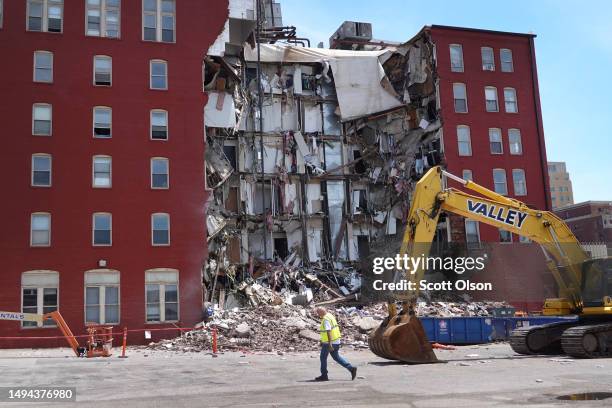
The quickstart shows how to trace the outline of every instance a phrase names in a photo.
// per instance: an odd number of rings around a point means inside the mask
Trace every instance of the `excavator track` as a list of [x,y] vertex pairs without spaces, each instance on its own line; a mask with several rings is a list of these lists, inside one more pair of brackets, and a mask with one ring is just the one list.
[[562,348],[565,354],[577,358],[608,358],[612,357],[612,323],[605,323],[603,324],[579,325],[568,329],[564,331],[561,340]]
[[525,355],[536,354],[556,355],[563,354],[563,349],[561,343],[562,336],[565,331],[579,323],[576,321],[570,322],[561,322],[529,327],[525,327],[514,330],[511,334],[510,339],[510,346],[516,353]]

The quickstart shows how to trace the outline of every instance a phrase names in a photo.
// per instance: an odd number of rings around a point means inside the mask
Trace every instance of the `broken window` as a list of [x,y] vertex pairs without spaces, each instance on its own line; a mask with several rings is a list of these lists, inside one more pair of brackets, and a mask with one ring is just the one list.
[[461,156],[471,156],[472,154],[471,146],[470,129],[468,126],[463,125],[459,125],[457,128],[458,150],[458,154]]
[[520,130],[518,129],[508,129],[508,135],[510,151],[510,155],[522,155],[522,144]]
[[94,118],[93,133],[93,137],[98,138],[109,138],[113,135],[111,133],[112,121],[112,112],[111,108],[107,107],[94,107]]
[[493,49],[490,47],[481,47],[482,67],[483,70],[490,71],[495,71],[494,54]]
[[343,173],[342,169],[333,170],[343,165],[342,158],[342,142],[327,142],[324,144],[325,148],[325,170],[329,173],[331,170],[331,174],[341,174]]
[[228,145],[226,143],[223,147],[223,151],[227,159],[233,168],[235,169],[237,168],[236,153],[236,146],[232,145]]
[[366,173],[367,169],[365,164],[363,160],[358,160],[361,159],[362,155],[360,150],[353,150],[353,160],[357,162],[354,165],[354,170],[356,174],[362,174]]
[[486,111],[489,112],[498,112],[499,108],[498,109],[497,89],[494,87],[485,87],[485,91]]
[[329,214],[330,234],[330,242],[333,249],[333,254],[338,256],[341,260],[346,258],[346,245],[344,238],[346,226],[343,217],[344,212],[345,194],[344,181],[327,181],[327,197]]
[[503,154],[503,145],[502,138],[501,129],[495,128],[489,128],[489,132],[490,154]]
[[499,194],[504,195],[508,194],[506,177],[506,173],[504,169],[493,169],[494,191]]
[[367,202],[366,189],[354,189],[352,193],[352,202],[353,214],[361,214],[367,210]]
[[500,229],[499,230],[500,242],[503,243],[511,243],[512,241],[512,233],[508,231]]
[[462,113],[467,113],[467,103],[466,88],[465,84],[461,83],[454,83],[453,88],[454,104],[455,112]]
[[111,86],[112,78],[112,57],[96,55],[94,58],[94,85],[99,86]]
[[274,251],[276,256],[283,260],[287,258],[288,254],[288,244],[287,237],[285,236],[283,237],[274,237],[273,239]]
[[502,48],[500,51],[501,71],[504,72],[513,72],[513,61],[512,52],[510,49],[506,49]]
[[527,195],[526,183],[525,172],[523,169],[513,169],[512,172],[514,188],[514,194],[517,196],[523,196]]
[[463,180],[472,181],[473,181],[473,177],[472,170],[466,169],[465,168],[462,172],[462,176]]
[[508,113],[517,113],[518,111],[516,92],[514,88],[504,88],[504,92],[505,110]]
[[452,44],[448,46],[450,50],[451,68],[451,72],[464,72],[463,55],[462,50],[462,46],[458,44]]
[[33,114],[32,135],[41,135],[50,136],[52,132],[52,106],[49,104],[37,104],[39,103],[33,105]]
[[53,82],[53,53],[46,51],[34,51],[34,82],[44,82],[49,83]]
[[469,248],[470,247],[478,246],[480,242],[479,225],[477,221],[466,219],[465,222],[465,226],[466,242]]

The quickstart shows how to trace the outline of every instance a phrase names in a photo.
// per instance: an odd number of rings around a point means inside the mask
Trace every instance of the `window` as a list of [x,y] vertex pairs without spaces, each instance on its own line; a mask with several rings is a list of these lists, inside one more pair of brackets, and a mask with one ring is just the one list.
[[[30,271],[22,273],[21,279],[22,295],[22,312],[36,314],[40,315],[58,310],[58,299],[59,277],[58,272],[52,271],[39,270],[37,271]],[[54,320],[45,320],[40,322],[32,321],[22,321],[22,327],[32,327],[55,326]]]
[[3,24],[3,0],[0,0],[0,28],[2,28]]
[[451,72],[464,72],[463,55],[462,50],[462,46],[457,44],[452,44],[448,46],[450,50],[451,68]]
[[469,248],[470,247],[475,245],[478,246],[480,242],[479,228],[479,224],[477,221],[465,219],[465,224],[466,242]]
[[493,49],[490,47],[481,47],[482,67],[483,70],[490,71],[495,71],[494,54]]
[[143,40],[147,41],[170,42],[175,42],[175,0],[143,0]]
[[501,130],[496,128],[489,128],[489,134],[490,150],[491,154],[503,154],[503,147]]
[[178,271],[174,269],[164,269],[160,268],[145,271],[146,317],[146,322],[158,322],[177,321],[179,317],[178,275]]
[[34,82],[53,83],[53,53],[46,51],[34,51]]
[[31,216],[31,227],[30,242],[31,246],[50,246],[51,220],[51,215],[48,213],[33,213]]
[[50,136],[52,133],[52,106],[48,104],[40,104],[38,103],[33,105],[33,125],[32,134],[37,135]]
[[165,61],[157,60],[152,60],[150,63],[150,89],[164,90],[168,89],[167,78],[167,64]]
[[93,138],[108,138],[112,137],[111,129],[112,125],[112,109],[107,107],[94,107],[93,112],[93,116],[94,121],[93,126]]
[[518,111],[516,92],[514,88],[504,88],[505,111],[509,113],[517,113]]
[[162,246],[170,244],[170,226],[169,215],[164,213],[157,213],[152,215],[152,244],[155,246]]
[[513,72],[513,62],[512,51],[509,49],[505,49],[501,48],[500,51],[501,71],[504,72]]
[[498,112],[498,108],[497,89],[494,87],[485,87],[485,91],[486,109],[487,112]]
[[99,86],[112,86],[112,57],[96,55],[94,58],[94,85]]
[[504,169],[493,169],[494,189],[495,192],[502,195],[508,195],[506,177],[506,173]]
[[169,188],[169,163],[168,159],[164,158],[152,158],[151,161],[151,188],[156,189],[165,189]]
[[111,188],[111,173],[112,161],[111,157],[107,156],[93,156],[93,188]]
[[462,177],[464,180],[473,181],[473,177],[472,170],[466,169],[465,168],[462,172]]
[[112,215],[108,213],[93,213],[92,232],[92,244],[95,246],[108,246],[112,245]]
[[525,173],[523,169],[513,169],[512,171],[514,190],[514,194],[517,196],[523,196],[527,195],[526,182]]
[[512,243],[512,233],[508,231],[500,229],[499,230],[500,243]]
[[58,33],[62,32],[63,0],[27,0],[27,14],[28,18],[27,23],[27,30],[31,31],[54,32]]
[[467,103],[466,88],[465,84],[461,83],[454,83],[453,88],[454,104],[455,112],[462,113],[467,113]]
[[463,125],[459,125],[457,128],[458,150],[458,154],[461,156],[471,156],[472,154],[471,148],[470,129],[468,126]]
[[168,112],[161,110],[152,110],[150,118],[151,124],[151,139],[160,140],[168,140]]
[[516,129],[508,129],[508,136],[510,152],[511,155],[522,155],[522,144],[520,130]]
[[111,270],[94,270],[85,272],[85,324],[119,324],[120,303],[119,298],[120,272]]
[[86,35],[91,36],[97,36],[113,38],[118,38],[120,35],[120,0],[86,0]]
[[32,168],[31,185],[38,187],[51,187],[51,155],[47,154],[33,154],[32,157]]

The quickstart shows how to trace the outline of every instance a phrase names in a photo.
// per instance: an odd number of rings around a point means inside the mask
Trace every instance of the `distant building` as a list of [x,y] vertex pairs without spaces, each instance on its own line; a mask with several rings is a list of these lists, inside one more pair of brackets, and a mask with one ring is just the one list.
[[557,215],[565,221],[579,241],[583,243],[605,242],[609,248],[609,253],[612,248],[612,201],[589,201],[563,207],[554,211]]
[[572,184],[569,175],[567,171],[565,162],[548,162],[548,168],[551,200],[553,209],[563,207],[574,204]]

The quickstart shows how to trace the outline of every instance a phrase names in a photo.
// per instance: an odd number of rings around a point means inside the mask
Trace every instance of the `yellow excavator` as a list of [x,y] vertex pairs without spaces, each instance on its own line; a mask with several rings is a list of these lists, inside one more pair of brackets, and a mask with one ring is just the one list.
[[[612,258],[590,259],[566,224],[551,212],[532,209],[522,202],[499,194],[475,183],[450,174],[438,166],[431,169],[417,182],[400,251],[400,256],[421,257],[429,253],[441,212],[454,213],[528,238],[541,246],[549,269],[556,280],[559,290],[559,297],[545,300],[542,314],[556,316],[577,315],[579,319],[517,329],[511,334],[510,343],[513,350],[520,354],[565,354],[578,358],[591,358],[612,357]],[[402,294],[402,307],[399,312],[395,300],[388,303],[388,317],[369,336],[370,349],[380,357],[412,363],[435,363],[437,359],[421,323],[416,316],[415,307],[419,284],[425,272],[421,266],[404,277],[417,289]],[[454,180],[466,188],[479,194],[479,197],[447,186],[448,180]]]

